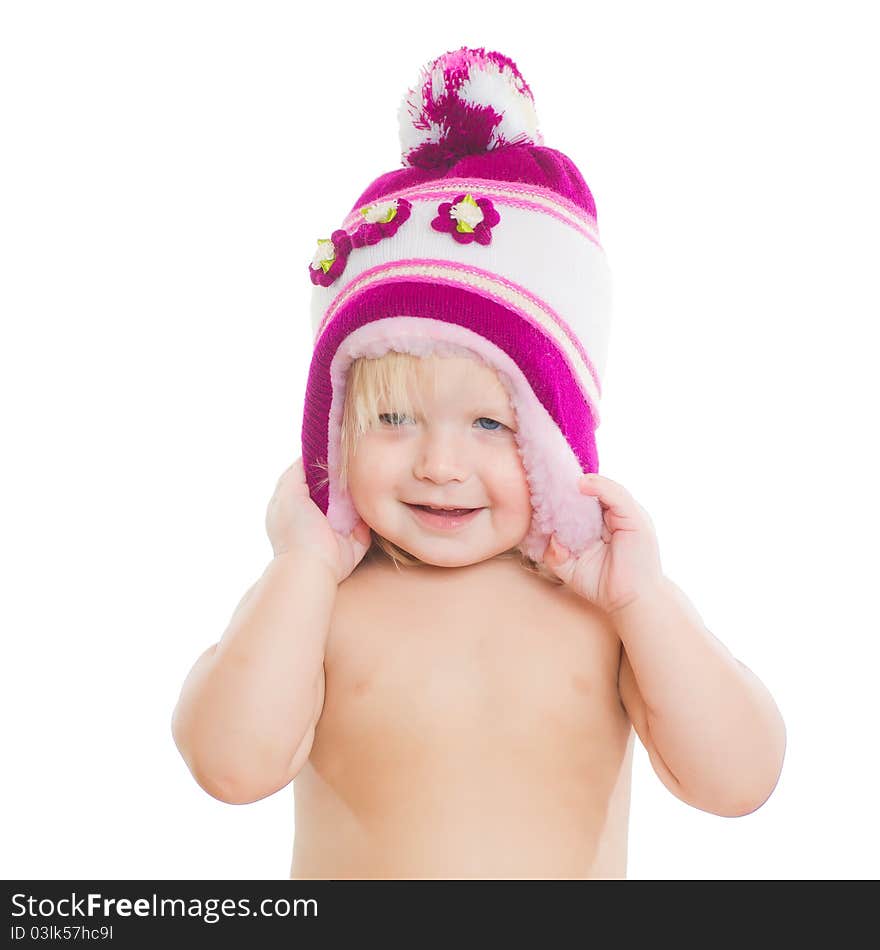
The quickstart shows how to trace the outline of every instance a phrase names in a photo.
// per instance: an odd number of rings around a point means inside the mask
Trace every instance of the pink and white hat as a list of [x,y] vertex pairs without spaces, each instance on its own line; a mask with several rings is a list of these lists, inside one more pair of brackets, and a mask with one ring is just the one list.
[[[533,515],[529,533],[520,546],[525,554],[540,562],[552,532],[576,555],[601,535],[602,515],[597,498],[579,493],[576,482],[581,473],[599,471],[595,437],[610,325],[611,277],[599,239],[594,199],[579,170],[565,154],[543,146],[531,92],[513,61],[499,53],[463,47],[423,66],[417,87],[406,94],[399,111],[403,167],[378,177],[362,194],[338,229],[321,241],[310,265],[314,349],[306,388],[302,434],[303,461],[310,494],[335,530],[348,535],[359,519],[349,494],[338,485],[340,434],[347,373],[352,361],[361,356],[375,358],[390,350],[423,355],[433,352],[472,355],[496,370],[517,415],[516,439],[530,490]],[[324,475],[326,464],[330,483],[318,484]]]

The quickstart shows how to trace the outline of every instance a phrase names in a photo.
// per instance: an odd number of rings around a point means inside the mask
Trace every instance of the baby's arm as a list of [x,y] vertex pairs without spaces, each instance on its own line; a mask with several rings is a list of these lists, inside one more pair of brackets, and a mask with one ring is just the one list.
[[174,740],[198,784],[212,796],[224,802],[240,804],[262,799],[288,784],[308,757],[323,702],[324,675],[323,659],[338,582],[327,562],[296,549],[275,556],[259,579],[244,596],[221,639],[199,657],[185,681],[171,721]]
[[623,646],[618,685],[622,701],[659,777],[676,796],[697,808],[724,816],[742,816],[756,810],[769,798],[780,777],[786,744],[786,730],[781,714],[768,690],[753,672],[734,656],[706,627],[683,591],[666,577],[656,589],[610,615]]

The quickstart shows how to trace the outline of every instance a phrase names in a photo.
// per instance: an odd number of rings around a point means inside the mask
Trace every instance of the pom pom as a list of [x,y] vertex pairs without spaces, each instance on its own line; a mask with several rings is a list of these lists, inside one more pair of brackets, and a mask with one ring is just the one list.
[[485,153],[505,146],[527,144],[543,145],[543,138],[538,129],[532,93],[513,61],[500,53],[463,47],[456,51],[445,53],[422,68],[416,88],[408,91],[401,104],[398,115],[402,161],[404,165],[429,168],[450,165],[466,155]]

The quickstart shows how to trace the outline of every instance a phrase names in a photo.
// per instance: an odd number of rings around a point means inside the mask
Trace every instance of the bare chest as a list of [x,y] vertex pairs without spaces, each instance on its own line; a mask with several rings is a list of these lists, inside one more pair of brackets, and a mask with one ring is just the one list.
[[592,608],[570,591],[527,572],[514,561],[476,566],[466,571],[413,571],[367,567],[341,586],[325,656],[325,701],[316,741],[334,739],[336,743],[396,750],[402,756],[479,756],[491,749],[496,759],[500,749],[529,754],[533,759],[571,763],[596,748],[597,732],[618,732],[626,717],[616,689],[621,647],[618,638],[599,622]]

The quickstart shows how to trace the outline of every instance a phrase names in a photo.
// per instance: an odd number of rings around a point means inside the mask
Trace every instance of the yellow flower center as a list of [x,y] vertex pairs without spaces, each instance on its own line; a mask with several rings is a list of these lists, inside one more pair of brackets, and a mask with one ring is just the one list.
[[320,267],[326,275],[336,258],[335,249],[332,241],[327,239],[318,239],[318,248],[313,258],[311,266],[316,270]]
[[470,194],[467,194],[462,201],[452,207],[450,211],[450,216],[457,221],[457,231],[460,233],[472,233],[477,225],[483,221],[484,215],[477,203]]
[[397,215],[397,199],[381,202],[360,209],[360,212],[365,218],[368,223],[388,223]]

